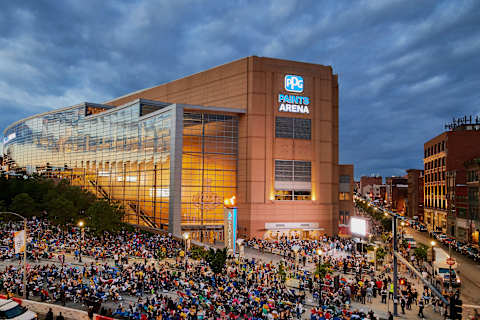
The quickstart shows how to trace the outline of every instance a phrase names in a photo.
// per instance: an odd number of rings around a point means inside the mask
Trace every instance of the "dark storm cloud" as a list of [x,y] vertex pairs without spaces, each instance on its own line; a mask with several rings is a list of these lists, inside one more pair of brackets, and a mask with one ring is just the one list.
[[442,132],[444,124],[454,116],[478,113],[480,93],[479,59],[480,45],[480,1],[311,1],[197,1],[193,0],[157,1],[8,1],[2,4],[0,17],[0,129],[23,117],[83,101],[102,102],[123,94],[162,83],[249,55],[267,56],[332,65],[340,80],[340,161],[355,163],[356,176],[373,173],[385,175],[404,174],[404,168],[422,167],[423,142]]

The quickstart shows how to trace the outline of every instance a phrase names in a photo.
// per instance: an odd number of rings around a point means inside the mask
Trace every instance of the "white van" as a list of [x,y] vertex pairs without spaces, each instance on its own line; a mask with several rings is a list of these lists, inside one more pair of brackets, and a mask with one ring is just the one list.
[[0,319],[26,320],[34,320],[38,319],[38,315],[33,312],[28,310],[27,308],[20,305],[16,302],[10,299],[6,300],[0,300]]

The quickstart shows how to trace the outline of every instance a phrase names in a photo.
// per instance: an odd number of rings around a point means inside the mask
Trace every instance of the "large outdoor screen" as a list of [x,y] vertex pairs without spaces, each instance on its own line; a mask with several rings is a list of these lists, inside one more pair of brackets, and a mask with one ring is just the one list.
[[350,221],[351,221],[350,227],[351,233],[357,235],[362,236],[366,236],[367,234],[367,221],[364,219],[356,217],[351,217]]

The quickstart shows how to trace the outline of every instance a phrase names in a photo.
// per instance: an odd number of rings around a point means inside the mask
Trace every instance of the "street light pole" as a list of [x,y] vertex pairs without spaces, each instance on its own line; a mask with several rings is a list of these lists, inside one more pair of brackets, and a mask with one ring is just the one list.
[[80,221],[79,220],[78,225],[81,229],[81,231],[82,239],[79,248],[79,263],[82,263],[82,251],[84,244],[84,221]]
[[393,244],[393,283],[394,281],[393,286],[394,291],[393,298],[393,310],[394,316],[398,316],[398,298],[398,265],[397,256],[394,254],[396,253],[398,249],[397,245],[397,217],[394,213],[394,215],[392,215],[392,222]]
[[24,288],[23,293],[23,299],[27,299],[27,272],[26,268],[27,252],[27,218],[19,214],[12,212],[0,212],[0,214],[10,214],[18,217],[22,219],[24,223],[24,243],[25,247],[23,257],[23,284]]
[[26,268],[27,252],[27,220],[26,218],[22,218],[24,219],[24,244],[25,246],[23,260],[23,285],[24,283],[23,297],[26,301],[27,297],[27,272]]

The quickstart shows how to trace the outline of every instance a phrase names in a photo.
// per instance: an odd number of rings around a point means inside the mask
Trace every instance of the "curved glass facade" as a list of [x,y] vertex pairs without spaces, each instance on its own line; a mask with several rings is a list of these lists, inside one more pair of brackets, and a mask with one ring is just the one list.
[[[238,119],[237,115],[213,113],[205,109],[197,110],[192,106],[166,104],[158,102],[139,99],[125,105],[117,107],[87,103],[42,114],[19,121],[5,130],[4,154],[9,170],[25,171],[66,178],[74,185],[80,186],[93,192],[99,197],[115,200],[122,204],[126,212],[126,222],[166,229],[178,233],[180,226],[173,228],[172,224],[181,222],[185,230],[220,230],[223,225],[223,199],[235,194],[236,184],[238,137]],[[201,235],[210,237],[208,231]]]

